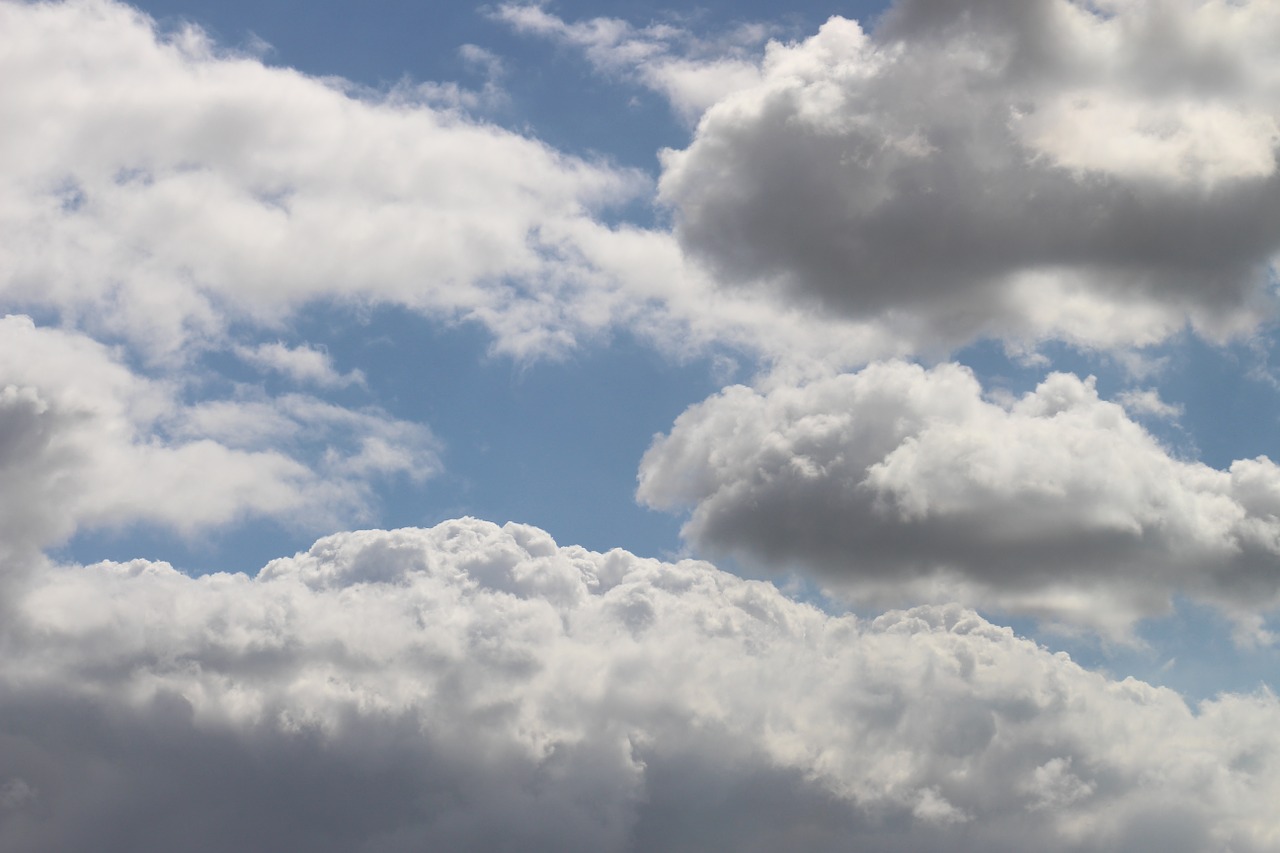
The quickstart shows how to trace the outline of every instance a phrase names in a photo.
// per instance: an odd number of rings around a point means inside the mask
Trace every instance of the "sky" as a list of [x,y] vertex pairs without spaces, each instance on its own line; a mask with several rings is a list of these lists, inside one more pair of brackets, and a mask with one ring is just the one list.
[[1266,0],[915,0],[837,4],[558,2],[308,4],[0,0],[0,320],[0,853],[52,851],[847,851],[1266,851],[1280,849],[1280,619],[1280,303],[1280,6]]

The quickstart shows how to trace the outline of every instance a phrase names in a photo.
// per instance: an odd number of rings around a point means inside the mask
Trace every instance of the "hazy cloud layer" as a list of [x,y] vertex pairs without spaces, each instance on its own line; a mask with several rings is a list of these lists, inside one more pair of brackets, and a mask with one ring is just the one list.
[[1175,458],[1118,404],[1100,400],[1091,382],[1058,372],[1021,399],[992,402],[966,367],[946,363],[933,369],[892,361],[797,387],[783,385],[766,391],[734,386],[684,412],[668,435],[657,439],[641,463],[638,499],[654,507],[693,509],[684,534],[699,547],[761,564],[814,570],[835,589],[863,601],[881,603],[953,600],[1121,632],[1137,619],[1167,612],[1174,593],[1217,604],[1234,615],[1266,613],[1280,604],[1280,467],[1264,457],[1236,461],[1225,471]]
[[901,0],[871,32],[838,16],[800,44],[769,44],[758,85],[732,93],[706,111],[687,150],[666,152],[659,195],[675,209],[681,245],[715,269],[724,287],[782,294],[810,310],[880,323],[920,345],[942,349],[984,335],[1031,341],[1049,337],[1102,346],[1151,343],[1190,324],[1213,338],[1247,330],[1273,314],[1274,260],[1280,244],[1280,181],[1274,152],[1280,143],[1279,7],[1270,2],[1106,2],[1093,6],[1061,0]]
[[271,562],[259,575],[184,576],[163,564],[141,562],[58,569],[44,574],[7,627],[0,665],[0,849],[34,852],[90,847],[106,852],[184,849],[682,851],[997,850],[1266,850],[1280,840],[1276,818],[1280,709],[1272,696],[1223,696],[1193,712],[1172,692],[1088,672],[954,605],[888,613],[872,622],[833,617],[699,562],[672,564],[557,545],[538,529],[462,519],[429,529],[341,534],[321,540],[307,553]]

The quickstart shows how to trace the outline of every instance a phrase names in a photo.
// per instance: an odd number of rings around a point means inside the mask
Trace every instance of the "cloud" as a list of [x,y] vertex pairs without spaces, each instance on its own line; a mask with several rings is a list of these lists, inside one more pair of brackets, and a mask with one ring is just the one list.
[[435,110],[406,85],[387,93],[369,93],[337,79],[319,79],[221,50],[196,28],[158,34],[153,22],[129,7],[101,0],[62,3],[0,3],[0,25],[9,48],[0,56],[0,76],[24,82],[0,95],[0,123],[25,129],[0,141],[0,224],[7,236],[0,257],[0,295],[10,305],[59,311],[63,319],[160,355],[222,335],[230,320],[274,326],[303,304],[318,300],[394,303],[450,320],[469,319],[489,326],[500,349],[517,354],[554,353],[613,320],[605,293],[582,299],[580,280],[591,271],[575,267],[574,230],[608,230],[593,219],[594,212],[647,190],[648,182],[638,174],[565,156],[531,139],[465,117],[455,108]]
[[1181,404],[1172,404],[1163,400],[1155,389],[1131,390],[1117,394],[1117,401],[1124,406],[1126,410],[1133,414],[1175,421],[1183,415],[1184,410]]
[[759,84],[760,72],[755,55],[770,32],[763,25],[741,25],[719,39],[701,38],[675,23],[655,23],[639,28],[621,19],[601,17],[570,23],[550,13],[538,4],[505,3],[492,12],[494,18],[505,23],[521,34],[541,36],[582,50],[588,61],[600,72],[627,75],[664,96],[683,119],[691,125],[709,107],[733,92]]
[[330,388],[364,384],[365,378],[358,369],[343,375],[337,372],[328,353],[305,344],[297,347],[290,347],[278,341],[274,343],[261,344],[255,347],[237,346],[234,351],[244,361],[259,368],[281,374],[298,383],[308,383]]
[[1227,471],[1175,458],[1119,405],[1099,398],[1092,381],[1056,372],[1022,398],[992,403],[967,368],[949,363],[931,369],[890,361],[796,387],[781,383],[766,390],[734,386],[682,413],[669,434],[657,438],[640,465],[638,498],[657,509],[693,508],[683,534],[700,549],[739,556],[756,565],[809,569],[851,599],[877,604],[952,600],[1123,635],[1140,618],[1168,613],[1175,594],[1211,603],[1244,621],[1280,606],[1274,566],[1280,551],[1280,467],[1265,457],[1235,461]]
[[426,427],[393,419],[377,410],[349,410],[301,394],[270,399],[259,392],[186,404],[180,382],[145,377],[130,370],[117,353],[81,334],[42,327],[22,315],[0,318],[0,536],[11,553],[28,555],[70,537],[76,529],[155,524],[189,534],[250,516],[272,517],[312,527],[365,516],[373,500],[372,483],[378,477],[405,475],[420,481],[439,469],[439,444]]
[[537,529],[462,519],[427,530],[367,531],[325,537],[305,553],[272,562],[257,575],[185,576],[164,564],[141,561],[52,569],[23,598],[20,617],[3,627],[7,652],[0,660],[0,848],[39,851],[91,846],[104,851],[265,849],[687,851],[713,849],[827,851],[859,846],[883,850],[1263,850],[1275,845],[1280,707],[1271,695],[1219,697],[1192,711],[1171,691],[1091,673],[954,605],[892,612],[872,621],[832,616],[699,562],[668,563],[557,545]]
[[463,44],[458,51],[459,57],[471,72],[483,76],[484,82],[480,89],[468,89],[455,82],[427,82],[414,85],[405,83],[400,88],[403,93],[416,97],[435,107],[469,113],[491,112],[509,104],[509,95],[500,83],[507,72],[502,59],[492,52],[473,44]]
[[[576,158],[468,115],[466,98],[408,81],[385,93],[265,65],[260,58],[224,51],[195,28],[166,32],[129,7],[99,0],[56,4],[2,3],[0,24],[15,46],[1,58],[0,74],[27,82],[0,97],[0,122],[29,130],[0,140],[0,225],[10,237],[0,249],[0,296],[6,304],[127,345],[153,364],[195,347],[232,347],[230,328],[281,333],[295,310],[312,302],[399,305],[445,322],[479,322],[493,334],[494,349],[522,358],[553,356],[621,328],[680,356],[727,347],[771,361],[819,360],[845,365],[951,346],[981,334],[1130,345],[1152,342],[1191,319],[1213,335],[1250,327],[1271,310],[1259,288],[1271,248],[1268,181],[1235,148],[1187,142],[1196,158],[1218,157],[1190,179],[1116,175],[1031,148],[1032,130],[1015,135],[1000,86],[945,96],[935,77],[959,85],[954,52],[915,49],[906,22],[870,38],[838,18],[810,41],[757,53],[769,30],[747,26],[715,39],[668,23],[637,27],[610,18],[570,24],[535,6],[503,6],[496,14],[516,28],[580,47],[597,67],[666,93],[691,116],[706,109],[689,149],[666,155],[660,196],[676,209],[676,233],[606,222],[607,208],[649,197],[653,186],[637,172]],[[471,48],[463,56],[499,75],[495,57]],[[1198,284],[1203,271],[1217,282],[1214,296]],[[991,137],[991,163],[973,161]],[[1040,81],[1045,99],[1067,91]]]
[[[804,315],[778,301],[720,288],[667,231],[604,222],[608,208],[651,196],[651,180],[637,172],[568,156],[537,141],[470,117],[465,110],[485,106],[457,87],[405,82],[386,92],[372,92],[338,79],[311,77],[220,48],[198,29],[159,32],[154,22],[127,6],[102,0],[76,0],[54,4],[0,2],[0,27],[14,47],[0,55],[0,74],[25,85],[0,94],[0,123],[29,130],[0,139],[0,226],[9,237],[0,248],[0,296],[11,309],[47,316],[104,340],[121,341],[149,364],[162,364],[201,348],[229,348],[254,361],[331,380],[303,351],[253,350],[235,336],[284,331],[297,308],[319,302],[359,310],[371,304],[400,306],[443,322],[478,322],[493,335],[493,349],[518,358],[556,357],[585,341],[623,328],[680,357],[726,345],[773,358],[837,358],[841,363],[910,350],[910,341],[867,323]],[[463,57],[498,74],[496,58],[472,48]]]
[[1280,35],[1280,11],[1268,2],[1106,2],[1094,6],[1062,0],[976,0],[966,3],[901,0],[870,31],[836,16],[806,41],[768,45],[758,85],[732,93],[707,109],[688,148],[664,153],[659,197],[674,209],[681,246],[715,270],[724,288],[779,294],[807,311],[878,323],[922,348],[943,350],[985,335],[1024,343],[1051,338],[1097,347],[1144,346],[1167,338],[1188,324],[1214,340],[1249,331],[1274,314],[1275,259],[1280,248],[1280,179],[1274,154],[1280,142],[1280,94],[1273,46]]

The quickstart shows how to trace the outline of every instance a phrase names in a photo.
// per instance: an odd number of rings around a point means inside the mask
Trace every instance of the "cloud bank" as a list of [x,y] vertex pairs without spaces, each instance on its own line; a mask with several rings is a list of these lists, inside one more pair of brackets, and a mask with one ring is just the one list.
[[1271,695],[1221,697],[1192,712],[1173,692],[1091,673],[954,605],[891,612],[873,621],[831,616],[785,598],[770,585],[738,578],[698,562],[667,563],[558,545],[538,529],[463,519],[425,530],[369,531],[325,537],[305,553],[272,562],[256,575],[185,576],[162,564],[144,562],[63,568],[44,573],[5,628],[0,691],[0,849],[138,851],[235,849],[672,851],[713,849],[831,851],[862,845],[887,850],[1266,850],[1280,840],[1275,810],[1280,709]]

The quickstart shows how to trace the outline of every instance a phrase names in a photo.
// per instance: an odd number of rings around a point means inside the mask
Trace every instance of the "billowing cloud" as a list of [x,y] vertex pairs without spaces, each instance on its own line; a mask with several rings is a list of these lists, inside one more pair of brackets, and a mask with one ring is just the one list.
[[43,575],[5,629],[6,653],[0,660],[0,849],[142,851],[182,849],[685,851],[710,849],[824,851],[849,849],[999,851],[1272,849],[1280,836],[1276,816],[1280,707],[1271,695],[1219,697],[1193,711],[1173,692],[1091,673],[956,606],[918,608],[869,621],[830,615],[700,562],[666,563],[557,545],[539,529],[461,519],[428,530],[368,531],[326,537],[305,553],[272,562],[257,575],[184,576],[163,564],[138,562],[57,569]]
[[811,311],[873,321],[924,346],[943,349],[984,335],[1023,341],[1058,338],[1090,346],[1147,345],[1191,325],[1213,339],[1241,333],[1273,315],[1274,262],[1280,247],[1280,180],[1275,153],[1280,142],[1280,78],[1274,46],[1280,38],[1280,8],[1272,2],[985,0],[964,3],[901,0],[869,32],[854,21],[834,17],[805,42],[768,45],[758,85],[729,94],[705,112],[687,149],[666,152],[659,195],[674,208],[681,245],[716,270],[723,287],[780,294]]
[[79,528],[154,523],[186,534],[253,515],[276,517],[312,526],[365,516],[372,498],[371,481],[380,476],[401,475],[422,479],[439,469],[438,443],[426,427],[396,420],[377,410],[348,410],[302,394],[269,399],[257,391],[193,404],[183,403],[181,384],[133,373],[115,352],[81,334],[38,326],[25,316],[0,317],[0,541],[13,553],[28,554],[66,538]]
[[1280,607],[1280,467],[1266,457],[1235,461],[1227,471],[1175,458],[1118,404],[1099,399],[1092,381],[1057,372],[1020,399],[998,402],[985,398],[977,379],[963,366],[946,364],[930,369],[896,361],[794,387],[785,384],[765,391],[735,386],[686,411],[646,454],[641,464],[638,497],[652,507],[693,509],[684,534],[702,549],[738,555],[751,563],[814,570],[836,590],[864,602],[882,603],[954,600],[1122,633],[1137,619],[1167,613],[1176,593],[1213,603],[1241,619]]

